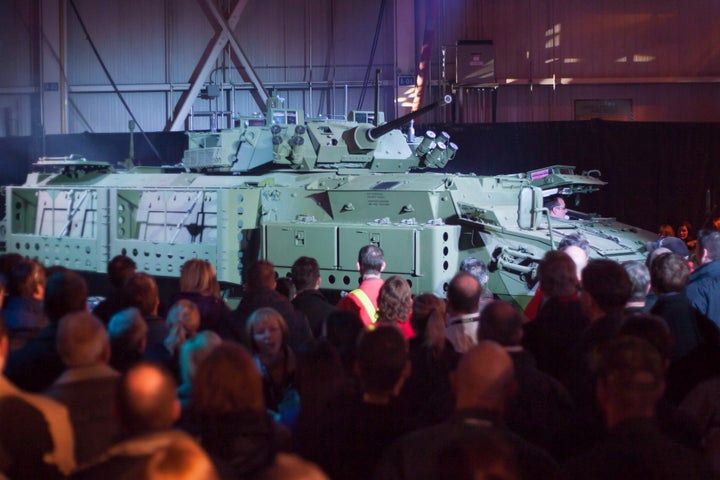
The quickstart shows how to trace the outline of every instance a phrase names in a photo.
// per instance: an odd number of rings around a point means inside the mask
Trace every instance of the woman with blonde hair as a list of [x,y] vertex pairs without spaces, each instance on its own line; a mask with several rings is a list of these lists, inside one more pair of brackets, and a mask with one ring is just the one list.
[[185,262],[181,268],[180,285],[180,292],[172,297],[171,304],[183,299],[191,301],[196,305],[200,313],[200,330],[210,330],[214,331],[224,338],[228,338],[228,320],[231,310],[221,297],[215,269],[212,264],[205,260],[194,258]]
[[299,398],[295,387],[296,359],[293,350],[288,346],[289,330],[284,318],[274,309],[267,307],[263,307],[254,311],[247,320],[246,333],[255,362],[262,376],[266,407],[273,412],[277,419],[291,427],[299,411]]
[[144,354],[144,358],[164,365],[172,372],[176,380],[180,381],[180,374],[179,359],[181,347],[186,341],[194,336],[198,332],[200,325],[200,314],[196,305],[192,302],[185,299],[181,299],[173,304],[169,310],[165,320],[168,328],[168,334],[162,341],[148,346]]

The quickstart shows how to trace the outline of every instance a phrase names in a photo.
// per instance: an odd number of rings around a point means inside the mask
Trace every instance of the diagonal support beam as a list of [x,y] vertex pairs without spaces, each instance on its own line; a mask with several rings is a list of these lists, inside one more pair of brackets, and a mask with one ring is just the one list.
[[185,121],[195,100],[199,95],[205,81],[209,76],[213,68],[213,64],[224,48],[229,42],[237,60],[240,64],[238,70],[245,81],[254,85],[255,89],[252,93],[261,110],[264,111],[268,96],[257,75],[242,49],[234,36],[233,31],[239,21],[241,15],[249,0],[238,0],[227,20],[222,16],[211,0],[198,0],[206,14],[213,24],[216,30],[215,35],[206,48],[191,77],[190,88],[184,92],[179,101],[174,113],[172,122],[166,126],[165,131],[179,131],[183,129]]

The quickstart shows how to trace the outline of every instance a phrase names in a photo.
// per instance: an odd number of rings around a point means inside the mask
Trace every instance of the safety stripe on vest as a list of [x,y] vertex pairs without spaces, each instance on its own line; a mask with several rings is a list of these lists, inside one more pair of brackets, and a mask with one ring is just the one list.
[[368,296],[363,290],[359,289],[352,290],[349,294],[353,294],[360,302],[364,310],[365,310],[373,324],[377,321],[377,312],[376,308],[371,300]]

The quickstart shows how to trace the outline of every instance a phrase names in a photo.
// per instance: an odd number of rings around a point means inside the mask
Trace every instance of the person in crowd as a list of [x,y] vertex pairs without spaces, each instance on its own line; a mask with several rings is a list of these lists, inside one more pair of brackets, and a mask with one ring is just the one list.
[[512,360],[518,389],[509,406],[505,418],[510,429],[524,438],[545,448],[549,448],[553,431],[559,420],[574,410],[574,403],[568,391],[557,379],[537,369],[533,356],[521,346],[525,318],[521,311],[505,301],[495,301],[486,307],[480,317],[480,325],[478,329],[478,341],[487,340],[493,341],[505,348]]
[[60,320],[57,336],[57,348],[66,369],[44,394],[62,403],[69,409],[70,417],[75,435],[75,456],[78,464],[82,464],[100,454],[116,440],[122,429],[115,414],[115,400],[120,373],[108,365],[111,353],[107,332],[100,319],[87,312],[75,312],[66,315]]
[[647,244],[647,248],[650,254],[657,249],[662,248],[667,249],[674,253],[678,254],[686,260],[689,258],[689,251],[685,243],[677,237],[671,236],[662,236],[656,240]]
[[319,448],[320,436],[319,432],[320,420],[328,411],[333,400],[338,396],[351,394],[357,391],[355,380],[346,370],[337,351],[327,339],[321,337],[314,342],[311,349],[298,355],[298,368],[296,378],[297,390],[301,400],[301,408],[293,432],[294,451],[309,460],[316,461],[319,455]]
[[276,416],[280,420],[291,426],[299,412],[299,399],[296,388],[295,377],[297,367],[295,354],[288,344],[289,332],[284,319],[277,311],[268,307],[262,307],[251,314],[246,325],[247,330],[246,334],[250,341],[251,352],[261,374],[266,405]]
[[11,344],[11,350],[15,350],[22,346],[29,340],[33,338],[44,328],[48,325],[48,320],[43,310],[43,302],[46,286],[46,277],[44,268],[39,262],[28,259],[22,259],[12,265],[10,270],[7,288],[8,298],[2,307],[2,312],[5,317]]
[[291,302],[295,298],[297,294],[297,290],[291,278],[285,277],[281,277],[276,279],[276,285],[275,290],[286,298]]
[[49,323],[35,338],[29,341],[21,348],[11,353],[6,366],[6,376],[20,388],[34,392],[42,392],[58,378],[65,368],[56,348],[56,339],[59,320],[66,314],[86,310],[87,306],[88,287],[84,278],[77,273],[70,270],[62,270],[49,276],[45,292],[43,307]]
[[181,268],[180,281],[180,291],[171,297],[171,305],[181,300],[189,300],[197,306],[200,314],[200,330],[211,330],[224,337],[230,336],[228,321],[231,310],[222,298],[220,292],[220,288],[215,269],[211,263],[205,260],[194,258],[185,262]]
[[331,478],[341,478],[349,480],[371,478],[383,450],[405,432],[404,413],[396,399],[410,371],[406,341],[398,328],[388,325],[379,325],[374,329],[363,333],[358,341],[356,369],[362,385],[362,395],[354,395],[336,402],[320,420],[319,433],[320,445],[318,463]]
[[[677,254],[668,253],[658,257],[653,263],[651,269],[651,284],[658,298],[650,313],[662,317],[670,329],[674,342],[674,347],[670,357],[670,361],[676,361],[689,353],[703,342],[703,320],[710,321],[692,307],[684,292],[686,288],[690,273],[686,260]],[[711,323],[704,328],[713,328],[715,324]]]
[[625,269],[617,262],[607,259],[594,259],[589,261],[582,273],[582,293],[580,297],[584,312],[589,319],[590,323],[570,352],[573,369],[566,385],[579,405],[594,398],[593,389],[594,382],[590,367],[591,354],[605,342],[613,338],[619,332],[624,320],[624,309],[632,293],[632,283]]
[[665,237],[675,237],[675,233],[674,229],[671,225],[667,224],[660,224],[658,228],[658,237],[664,238]]
[[715,376],[696,385],[685,397],[679,405],[680,410],[688,414],[699,427],[702,435],[705,454],[715,472],[720,475],[720,404],[717,400],[720,393],[720,376]]
[[158,365],[148,362],[139,362],[129,369],[121,378],[118,388],[116,401],[118,417],[123,428],[123,439],[112,445],[94,462],[88,464],[74,472],[71,478],[79,480],[104,480],[116,478],[141,478],[142,474],[153,455],[179,439],[193,440],[185,433],[171,428],[180,415],[180,406],[176,393],[175,383],[170,373]]
[[5,474],[10,479],[30,478],[47,479],[63,478],[75,468],[74,445],[74,436],[68,412],[65,406],[49,398],[25,392],[13,384],[3,373],[9,351],[9,337],[4,318],[0,315],[0,475]]
[[521,480],[519,469],[511,444],[500,434],[494,431],[478,431],[470,438],[462,438],[452,442],[438,453],[438,470],[446,478],[457,480]]
[[457,366],[460,356],[445,336],[445,302],[431,293],[424,293],[414,298],[411,322],[415,336],[409,340],[409,357],[412,367],[411,372],[400,394],[404,412],[407,412],[412,427],[423,427],[438,423],[448,417],[453,410],[454,399],[450,382],[450,374]]
[[168,326],[164,318],[159,315],[160,299],[158,286],[154,278],[150,275],[143,273],[136,273],[128,279],[124,287],[129,306],[137,308],[144,318],[147,325],[147,340],[146,345],[154,345],[162,342],[168,336],[169,330]]
[[193,381],[199,366],[212,350],[223,342],[221,337],[213,331],[207,330],[201,332],[184,342],[180,348],[179,359],[179,370],[181,382],[178,388],[178,394],[183,410],[187,408],[189,404],[191,396]]
[[[578,282],[581,280],[581,273],[589,261],[589,255],[590,243],[582,233],[574,232],[566,235],[561,239],[558,245],[558,250],[565,252],[575,263]],[[534,320],[540,308],[545,301],[544,293],[540,287],[539,287],[525,308],[524,313],[529,320]]]
[[440,470],[440,453],[445,452],[448,445],[460,445],[476,441],[478,436],[497,435],[510,445],[513,454],[517,460],[521,479],[550,479],[557,478],[558,469],[556,463],[547,453],[506,429],[503,419],[512,397],[517,389],[512,360],[504,348],[492,341],[481,341],[470,349],[461,359],[453,379],[456,396],[455,414],[440,424],[421,429],[403,436],[386,449],[376,471],[375,478],[391,480],[407,479],[426,480],[446,477],[446,472]]
[[642,313],[648,311],[653,306],[647,304],[648,295],[651,288],[650,273],[647,266],[642,262],[635,260],[626,261],[621,264],[628,274],[632,284],[632,294],[625,308],[625,314]]
[[479,315],[478,305],[482,292],[482,287],[474,276],[466,272],[459,272],[454,276],[449,285],[447,293],[447,305],[446,336],[457,352],[461,354],[467,352],[476,342]]
[[295,455],[287,454],[281,452],[276,457],[275,463],[272,465],[261,474],[258,480],[330,480],[318,466]]
[[274,309],[283,317],[288,330],[287,344],[295,351],[300,351],[306,348],[312,340],[312,333],[307,319],[303,313],[296,311],[288,299],[275,290],[276,284],[276,273],[273,264],[264,260],[252,263],[244,270],[244,291],[242,300],[232,315],[231,326],[234,338],[242,343],[249,345],[252,339],[246,336],[247,330],[246,325],[251,314],[260,308],[266,307]]
[[380,290],[377,301],[378,309],[378,318],[375,325],[382,324],[387,324],[394,325],[400,329],[406,339],[412,338],[415,334],[409,320],[412,308],[412,294],[408,282],[402,277],[398,275],[394,275],[386,279]]
[[124,373],[128,370],[136,363],[142,360],[147,344],[147,323],[138,309],[133,307],[129,307],[114,314],[111,318],[108,325],[108,332],[111,344],[111,349],[112,353],[110,361],[110,365],[119,372]]
[[295,309],[303,313],[307,318],[314,337],[317,338],[321,336],[322,332],[322,326],[328,317],[335,309],[320,291],[321,277],[318,263],[314,258],[303,256],[297,259],[294,263],[291,270],[291,275],[292,281],[295,286],[297,293],[292,302]]
[[195,303],[186,299],[182,299],[174,303],[168,311],[166,322],[169,329],[168,336],[160,343],[149,345],[144,353],[144,358],[164,365],[175,376],[176,380],[180,381],[179,362],[179,355],[182,344],[197,333],[200,327],[201,319],[199,310]]
[[[597,401],[582,403],[575,412],[567,416],[566,420],[559,422],[552,450],[558,460],[564,460],[584,454],[607,439],[608,431],[602,412]],[[664,369],[670,363],[669,359],[673,346],[673,339],[669,328],[662,318],[648,313],[632,314],[627,317],[615,338],[625,336],[635,337],[647,342],[655,348],[660,355]],[[663,397],[656,402],[655,415],[659,426],[664,433],[675,441],[691,449],[699,449],[701,437],[699,428],[690,417],[679,411],[676,406]]]
[[691,273],[686,293],[691,305],[712,320],[716,325],[720,326],[720,231],[714,230],[701,230],[698,235],[698,240],[696,248],[696,260],[699,266]]
[[194,441],[188,438],[180,437],[154,452],[146,463],[139,480],[217,480],[221,479],[212,461],[206,452]]
[[[572,232],[565,235],[558,243],[558,249],[569,254],[575,263],[577,268],[577,274],[579,280],[581,277],[581,273],[589,260],[590,250],[590,243],[582,232]],[[578,247],[582,252],[582,254],[576,255],[574,254],[578,253],[575,249],[571,249],[568,247]]]
[[110,319],[114,314],[128,306],[127,299],[123,288],[127,280],[136,273],[136,264],[134,260],[124,255],[117,255],[108,262],[107,269],[107,273],[112,289],[105,299],[96,305],[92,313],[103,321],[107,325]]
[[678,238],[682,240],[686,245],[689,251],[694,251],[697,243],[695,229],[689,221],[685,220],[678,226],[677,230],[677,234]]
[[349,375],[353,375],[356,356],[356,352],[357,340],[360,334],[365,328],[365,326],[357,314],[351,311],[336,309],[328,317],[323,325],[322,335],[336,350],[346,371]]
[[571,348],[580,338],[583,332],[589,325],[589,321],[583,310],[578,294],[579,288],[579,281],[576,270],[576,265],[566,252],[558,250],[548,252],[540,263],[538,269],[539,281],[545,300],[534,320],[525,324],[522,344],[533,356],[539,369],[562,381],[568,376],[568,370],[572,365],[569,355]]
[[21,254],[17,253],[4,253],[0,255],[0,280],[5,286],[9,282],[10,274],[13,265],[21,260],[26,259]]
[[460,271],[469,273],[475,277],[481,285],[482,289],[481,297],[478,306],[478,310],[481,314],[483,308],[494,300],[499,299],[488,287],[489,273],[486,263],[475,257],[467,257],[461,262]]
[[567,209],[565,200],[562,196],[556,195],[558,196],[550,197],[545,201],[543,206],[547,209],[550,216],[554,218],[563,219],[567,219]]
[[180,425],[200,442],[213,460],[222,478],[254,478],[274,462],[276,451],[290,448],[290,433],[277,424],[267,412],[263,396],[263,381],[250,353],[244,347],[232,342],[224,342],[211,350],[199,366],[193,382],[192,395],[185,419]]
[[609,432],[605,442],[583,455],[567,461],[563,466],[564,479],[595,479],[642,478],[666,479],[687,478],[715,478],[709,466],[700,454],[674,442],[662,433],[655,419],[655,405],[662,395],[664,384],[664,366],[658,350],[640,338],[624,336],[608,343],[600,351],[596,366],[597,376],[597,400],[603,414]]
[[367,245],[359,249],[357,267],[361,276],[361,284],[358,288],[350,292],[338,302],[337,308],[352,311],[358,314],[365,326],[371,326],[377,321],[377,300],[380,289],[384,283],[381,276],[386,266],[383,250],[379,246],[373,245]]

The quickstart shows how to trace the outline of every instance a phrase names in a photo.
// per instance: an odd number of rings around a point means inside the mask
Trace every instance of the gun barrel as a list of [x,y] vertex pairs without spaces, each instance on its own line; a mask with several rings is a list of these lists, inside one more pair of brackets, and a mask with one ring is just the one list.
[[367,133],[368,140],[374,141],[383,135],[395,129],[400,127],[411,120],[424,114],[431,110],[451,103],[452,99],[451,95],[445,95],[443,98],[433,103],[419,109],[382,125],[370,129]]

